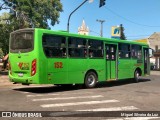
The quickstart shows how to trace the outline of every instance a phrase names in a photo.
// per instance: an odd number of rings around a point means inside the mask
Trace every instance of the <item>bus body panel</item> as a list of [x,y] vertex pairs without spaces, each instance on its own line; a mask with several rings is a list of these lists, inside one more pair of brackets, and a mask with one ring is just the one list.
[[[36,68],[36,74],[33,76],[31,76],[32,62],[34,60],[36,60],[37,63],[38,61],[33,53],[21,53],[21,55],[10,54],[9,56],[9,60],[13,62],[10,63],[11,68],[11,72],[9,72],[9,76],[13,83],[14,82],[28,83],[32,83],[37,84],[39,83],[39,79],[38,79],[39,77],[38,68]],[[18,57],[21,56],[20,58]]]
[[87,64],[88,68],[86,72],[88,72],[90,70],[95,70],[98,76],[98,81],[106,81],[106,77],[104,76],[106,76],[105,65],[105,59],[88,59],[88,63],[87,61],[88,65]]
[[[132,68],[133,62],[130,61],[132,60],[123,59],[119,59],[118,62],[118,79],[124,79],[129,78],[133,78],[132,74],[133,72]],[[129,67],[126,67],[127,66]]]
[[48,74],[47,72],[48,81],[49,81],[53,84],[64,84],[62,83],[66,84],[67,82],[68,76],[68,72],[67,74],[68,70],[68,64],[67,59],[62,59],[56,58],[58,59],[48,59],[47,62],[48,60],[47,68]]

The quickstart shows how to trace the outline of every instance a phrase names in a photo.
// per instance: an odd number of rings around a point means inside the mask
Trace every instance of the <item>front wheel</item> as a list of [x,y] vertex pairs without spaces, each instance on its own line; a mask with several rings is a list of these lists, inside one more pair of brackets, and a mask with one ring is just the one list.
[[96,86],[97,80],[97,75],[93,72],[88,72],[85,78],[85,80],[84,84],[86,88],[94,88]]
[[139,81],[139,79],[140,73],[136,70],[134,74],[134,82],[138,83]]

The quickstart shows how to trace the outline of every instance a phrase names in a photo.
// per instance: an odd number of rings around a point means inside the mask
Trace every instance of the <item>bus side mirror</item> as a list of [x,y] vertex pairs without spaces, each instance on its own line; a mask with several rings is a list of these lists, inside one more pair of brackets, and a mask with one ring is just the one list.
[[154,49],[150,48],[149,49],[149,58],[152,58],[154,55]]

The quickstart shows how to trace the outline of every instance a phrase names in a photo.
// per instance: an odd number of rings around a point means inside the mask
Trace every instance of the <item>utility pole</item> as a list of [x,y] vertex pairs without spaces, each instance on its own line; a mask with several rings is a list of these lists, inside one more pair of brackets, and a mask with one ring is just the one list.
[[101,27],[100,32],[101,37],[103,37],[103,22],[104,24],[105,20],[99,20],[97,19],[96,21],[101,23]]

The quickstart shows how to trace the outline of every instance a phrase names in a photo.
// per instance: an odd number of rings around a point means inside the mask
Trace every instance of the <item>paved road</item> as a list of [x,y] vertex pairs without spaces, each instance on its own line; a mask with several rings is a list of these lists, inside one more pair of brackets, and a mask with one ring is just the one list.
[[[65,88],[53,86],[52,85],[38,86],[32,85],[30,86],[14,85],[9,82],[6,75],[0,75],[0,110],[9,111],[60,111],[56,114],[66,114],[68,115],[73,113],[70,111],[92,111],[92,114],[87,117],[73,117],[72,119],[88,119],[93,115],[96,115],[96,113],[94,114],[93,111],[159,111],[160,109],[160,102],[159,104],[160,98],[160,71],[153,71],[151,76],[140,79],[142,80],[138,83],[133,83],[129,81],[117,82],[111,82],[103,84],[99,84],[96,88],[92,89],[78,89],[74,87],[70,88]],[[160,118],[155,115],[156,117],[150,116],[152,117],[148,117],[128,118],[109,118],[112,120],[141,120],[160,119]],[[93,120],[100,119],[108,119],[105,117],[92,117]],[[54,119],[63,119],[65,118],[59,117],[54,117]],[[68,111],[64,113],[62,111]],[[69,118],[64,119],[71,119],[69,116]],[[44,119],[49,119],[48,117]]]

